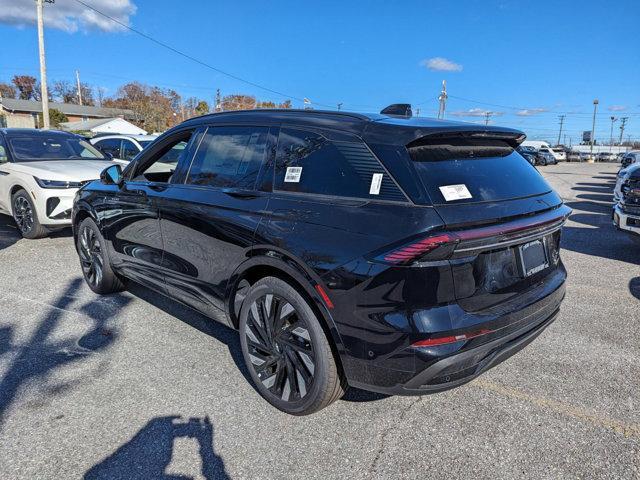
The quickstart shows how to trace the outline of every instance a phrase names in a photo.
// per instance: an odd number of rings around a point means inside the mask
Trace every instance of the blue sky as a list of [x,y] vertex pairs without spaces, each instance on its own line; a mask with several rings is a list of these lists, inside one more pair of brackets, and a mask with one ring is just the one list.
[[[254,1],[82,0],[110,14],[135,28],[224,71],[288,95],[281,97],[222,75],[179,56],[104,19],[90,15],[76,0],[59,0],[47,7],[46,45],[50,80],[72,78],[74,70],[79,68],[83,81],[105,88],[108,96],[121,84],[133,80],[174,88],[184,96],[196,96],[212,102],[217,87],[225,94],[244,93],[278,101],[293,97],[311,99],[317,108],[342,102],[345,110],[376,111],[390,103],[407,102],[420,109],[420,116],[435,116],[441,80],[446,79],[450,96],[446,118],[483,122],[482,111],[494,111],[493,123],[524,129],[530,138],[556,140],[559,114],[566,114],[565,131],[575,144],[583,130],[590,130],[593,98],[600,99],[596,138],[603,140],[610,138],[610,116],[629,117],[625,134],[640,141],[640,3],[636,0],[584,1],[576,2],[487,0],[438,2],[434,1]],[[37,39],[32,21],[33,0],[4,0],[0,13],[0,81],[8,81],[13,73],[38,74]],[[616,122],[613,135],[620,133]]]

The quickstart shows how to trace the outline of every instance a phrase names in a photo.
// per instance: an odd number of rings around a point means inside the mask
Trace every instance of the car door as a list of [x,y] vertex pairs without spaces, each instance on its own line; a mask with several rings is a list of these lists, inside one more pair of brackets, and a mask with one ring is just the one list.
[[187,129],[169,135],[141,157],[125,171],[123,184],[113,194],[106,197],[100,213],[102,220],[104,236],[108,243],[111,260],[115,269],[133,280],[164,292],[163,257],[163,245],[159,220],[159,199],[165,194],[174,175],[179,174],[180,169],[188,164],[192,150],[194,129]]
[[105,138],[107,139],[97,140],[94,144],[99,150],[106,154],[110,154],[114,160],[122,159],[121,152],[121,145],[122,141],[118,138]]
[[167,289],[170,295],[216,319],[226,322],[224,299],[228,280],[239,264],[248,258],[255,232],[268,203],[268,192],[256,189],[258,178],[264,174],[264,165],[275,139],[274,131],[262,126],[211,126],[204,133],[189,170],[181,183],[172,183],[164,193],[160,202],[161,227],[164,243],[164,264]]
[[126,161],[132,161],[141,150],[135,143],[127,139],[123,139],[122,142],[121,151],[122,159]]
[[8,155],[9,155],[5,140],[0,133],[0,210],[7,212],[11,212],[11,202],[9,196],[9,176],[10,174],[8,168],[9,160]]

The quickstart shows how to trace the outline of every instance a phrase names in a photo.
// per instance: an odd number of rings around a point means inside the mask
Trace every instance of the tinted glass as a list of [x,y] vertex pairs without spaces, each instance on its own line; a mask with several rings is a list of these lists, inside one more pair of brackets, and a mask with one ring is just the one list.
[[145,148],[153,142],[149,140],[138,140],[138,142],[144,150],[144,148]]
[[166,183],[171,182],[172,178],[178,167],[179,162],[184,161],[188,161],[188,156],[191,149],[188,148],[189,143],[193,136],[192,130],[182,132],[171,141],[167,143],[157,152],[152,157],[142,155],[136,160],[141,170],[136,171],[135,176],[132,180],[137,181],[147,181],[159,183]]
[[52,132],[45,135],[35,135],[31,136],[23,135],[12,137],[8,137],[8,143],[11,150],[16,161],[63,160],[105,159],[104,155],[90,144],[81,138]]
[[122,159],[130,161],[138,154],[140,150],[138,148],[132,141],[128,140],[122,140]]
[[405,201],[406,199],[395,183],[376,158],[362,142],[331,141],[319,133],[282,128],[279,136],[275,178],[275,189],[284,191],[359,198]]
[[[505,143],[490,141],[452,139],[448,141],[442,141],[438,144],[425,144],[409,147],[409,152],[416,170],[427,190],[431,199],[434,204],[469,203],[506,200],[541,194],[549,192],[551,188],[537,170],[518,153]],[[444,195],[449,189],[441,190],[441,187],[451,187],[464,185],[472,197],[447,201]],[[462,190],[460,197],[469,196]]]
[[105,139],[99,141],[95,143],[95,146],[101,151],[108,154],[111,154],[113,158],[121,158],[120,153],[121,139]]
[[260,168],[265,157],[268,132],[268,128],[258,127],[214,127],[208,129],[201,143],[190,170],[187,183],[197,185],[254,189]]
[[0,135],[0,164],[8,162],[8,156],[5,144],[3,139]]

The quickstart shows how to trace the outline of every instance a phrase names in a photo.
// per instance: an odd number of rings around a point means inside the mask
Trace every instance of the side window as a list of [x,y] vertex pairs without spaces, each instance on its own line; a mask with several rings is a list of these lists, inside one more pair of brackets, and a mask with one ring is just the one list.
[[104,153],[108,153],[112,155],[113,158],[117,159],[121,159],[120,152],[121,140],[113,138],[114,139],[106,139],[98,141],[94,144],[98,149]]
[[364,144],[360,142],[331,141],[319,133],[286,128],[282,128],[279,137],[276,164],[274,189],[283,191],[370,199],[405,201],[407,200],[394,181]]
[[237,127],[210,127],[205,134],[191,167],[187,180],[187,184],[218,187],[233,188],[254,189],[260,169],[265,157],[268,133],[268,127],[249,127],[239,126]]
[[136,168],[135,175],[131,181],[136,181],[160,183],[168,183],[170,182],[180,163],[186,161],[190,151],[190,141],[194,134],[194,130],[189,130],[179,133],[161,146],[160,150],[156,150],[150,156],[142,157],[135,161],[140,164]]
[[8,162],[8,156],[6,147],[3,139],[0,135],[0,164],[3,164]]
[[121,158],[125,160],[130,161],[141,151],[132,141],[126,139],[122,139],[122,156]]

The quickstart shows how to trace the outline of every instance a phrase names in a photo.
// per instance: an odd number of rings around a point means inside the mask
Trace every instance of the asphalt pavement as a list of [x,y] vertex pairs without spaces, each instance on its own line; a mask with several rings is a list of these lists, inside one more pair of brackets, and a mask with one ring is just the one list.
[[444,393],[420,397],[387,397],[351,389],[345,398],[313,416],[298,418],[280,413],[259,397],[246,378],[237,333],[139,286],[116,296],[98,297],[85,286],[68,230],[38,241],[20,240],[10,218],[0,216],[0,479],[311,478],[601,478],[625,479],[640,478],[640,246],[612,227],[610,217],[613,184],[618,164],[561,164],[540,169],[574,211],[563,232],[563,258],[569,272],[567,296],[557,321],[526,349],[469,384]]

